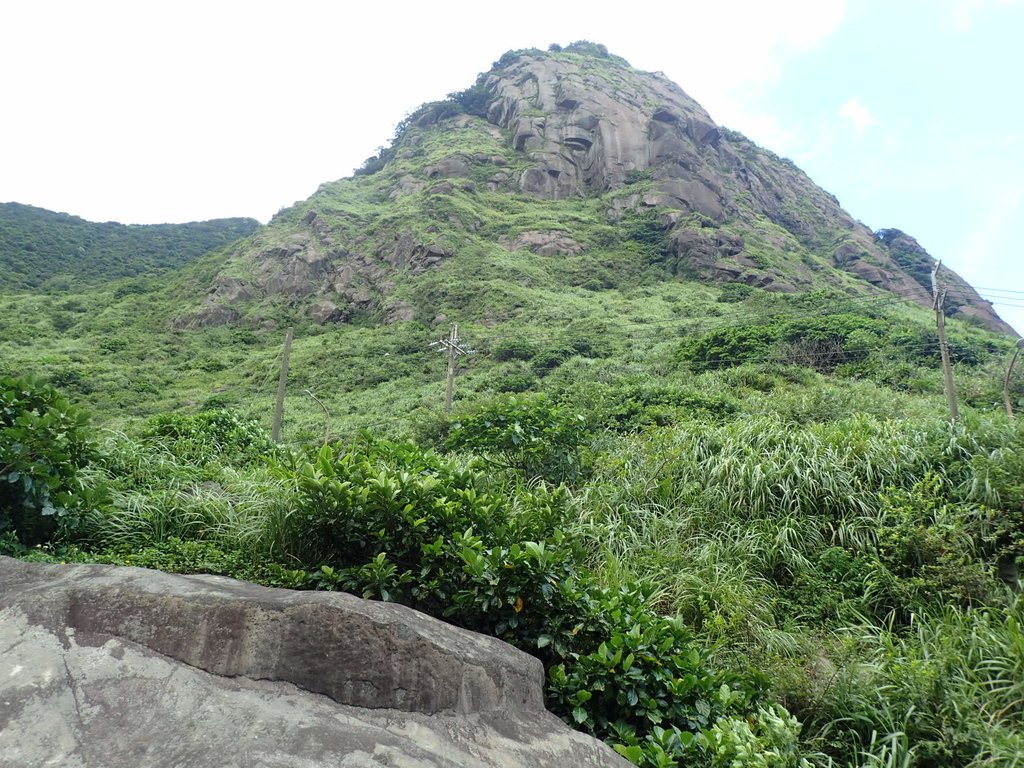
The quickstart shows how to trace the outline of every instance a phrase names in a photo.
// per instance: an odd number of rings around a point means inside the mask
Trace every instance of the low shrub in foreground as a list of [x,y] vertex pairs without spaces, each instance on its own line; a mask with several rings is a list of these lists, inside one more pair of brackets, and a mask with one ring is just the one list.
[[0,531],[13,530],[24,544],[36,544],[50,540],[61,528],[74,527],[74,511],[91,503],[90,494],[79,481],[79,472],[93,458],[93,448],[88,435],[86,414],[71,405],[55,388],[30,378],[2,377],[0,381]]
[[456,418],[448,434],[447,448],[473,451],[497,467],[521,472],[527,479],[539,478],[555,483],[573,481],[583,472],[581,450],[588,434],[586,419],[581,415],[549,399],[545,394],[495,398]]
[[726,718],[750,714],[763,694],[764,684],[757,678],[713,671],[706,653],[680,621],[660,616],[651,607],[652,592],[644,587],[602,588],[583,564],[583,551],[559,530],[561,493],[539,489],[519,493],[534,498],[515,507],[490,490],[487,477],[410,445],[363,440],[345,454],[326,446],[308,460],[292,459],[302,512],[291,519],[303,534],[291,538],[301,543],[291,554],[308,566],[315,585],[406,604],[464,627],[496,636],[540,658],[548,671],[548,705],[566,721],[605,740],[639,765],[662,766],[711,764],[718,740],[712,729],[720,722],[729,734],[737,727],[724,725]]

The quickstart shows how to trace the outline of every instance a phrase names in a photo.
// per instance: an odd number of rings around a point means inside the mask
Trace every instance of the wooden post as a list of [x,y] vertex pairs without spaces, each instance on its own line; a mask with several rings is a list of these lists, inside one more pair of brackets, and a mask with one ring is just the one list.
[[956,390],[953,378],[949,354],[948,344],[946,339],[944,322],[945,318],[944,309],[945,289],[939,290],[937,279],[937,274],[942,262],[937,261],[931,275],[934,307],[936,314],[936,323],[945,383],[945,390],[950,411],[951,421],[959,421],[959,413]]
[[452,328],[448,346],[448,360],[445,401],[445,412],[450,413],[452,409],[454,381],[456,369],[456,357],[458,345],[458,327],[456,323]]
[[293,335],[293,327],[289,327],[287,330],[279,378],[275,411],[271,436],[273,442],[279,443],[282,424],[287,379]]
[[1014,415],[1010,398],[1010,383],[1015,364],[1022,348],[1024,348],[1024,339],[1019,339],[1007,370],[1004,380],[1003,394],[1005,407],[1007,412],[1008,418],[1013,419]]
[[458,324],[452,326],[449,338],[443,338],[435,342],[431,342],[430,346],[446,349],[448,353],[445,401],[445,413],[451,413],[453,399],[454,381],[456,370],[456,362],[458,355],[473,354],[473,350],[465,348],[458,336]]

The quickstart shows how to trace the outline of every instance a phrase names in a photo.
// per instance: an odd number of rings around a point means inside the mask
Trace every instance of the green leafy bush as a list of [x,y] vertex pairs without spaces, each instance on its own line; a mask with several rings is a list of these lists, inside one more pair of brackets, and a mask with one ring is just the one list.
[[467,114],[483,118],[487,118],[487,110],[492,99],[492,95],[483,84],[483,76],[481,76],[473,86],[462,91],[449,94],[448,99],[455,103]]
[[[989,597],[995,586],[991,569],[981,558],[981,541],[986,520],[983,512],[972,505],[949,505],[938,476],[930,474],[908,491],[894,489],[882,495],[883,505],[877,531],[879,561],[898,581],[899,607],[906,611],[923,605],[955,603],[964,605],[979,604]],[[883,584],[891,584],[893,579],[883,579]]]
[[668,233],[669,228],[661,214],[652,208],[641,210],[628,210],[623,216],[619,224],[619,228],[630,245],[649,262],[653,263],[664,260],[670,256],[672,250],[671,243]]
[[750,297],[754,292],[754,288],[743,283],[727,283],[721,287],[717,301],[719,303],[738,303],[743,301]]
[[536,377],[528,371],[511,371],[495,378],[493,386],[496,391],[500,393],[507,393],[518,394],[526,392],[534,388],[537,382]]
[[772,326],[757,325],[749,326],[728,327],[712,331],[698,338],[688,339],[682,343],[677,354],[677,359],[683,362],[689,363],[698,369],[726,368],[748,362],[765,360],[777,337],[776,329]]
[[0,531],[13,529],[24,544],[35,544],[50,540],[60,529],[73,527],[76,512],[89,504],[90,494],[80,480],[79,471],[88,464],[94,453],[87,430],[88,419],[85,414],[73,406],[54,388],[30,378],[0,377]]
[[[549,671],[548,706],[573,725],[628,748],[636,748],[644,762],[668,746],[674,755],[710,756],[711,744],[701,733],[725,716],[746,713],[764,690],[760,680],[712,671],[708,656],[679,621],[659,616],[650,606],[653,594],[647,587],[602,588],[584,564],[586,553],[558,529],[566,518],[565,490],[518,490],[515,505],[488,489],[488,478],[414,446],[363,439],[347,454],[325,446],[309,461],[296,457],[292,470],[301,496],[293,520],[299,544],[289,554],[312,568],[310,579],[322,588],[342,589],[367,597],[401,602],[464,627],[496,636],[538,657]],[[673,733],[672,745],[663,734]]]
[[683,418],[703,417],[720,420],[737,411],[735,403],[719,395],[709,394],[689,388],[646,381],[630,381],[611,386],[599,385],[577,387],[578,391],[565,395],[581,406],[586,402],[589,412],[589,422],[593,430],[610,429],[619,432],[630,432],[650,425],[667,426]]
[[810,768],[810,762],[801,756],[798,740],[801,725],[784,708],[776,706],[765,708],[760,706],[754,715],[743,718],[724,718],[715,723],[708,736],[713,753],[712,768]]
[[151,419],[143,432],[144,440],[157,441],[172,453],[180,458],[196,461],[218,460],[245,465],[259,462],[274,453],[275,447],[269,436],[257,422],[242,417],[234,411],[218,408],[189,415],[173,414],[161,414]]
[[582,449],[588,433],[584,417],[550,400],[545,394],[496,398],[457,418],[448,436],[447,445],[450,449],[476,451],[492,464],[520,472],[527,478],[541,478],[554,483],[573,480],[582,472]]
[[526,339],[520,338],[507,338],[500,341],[495,345],[492,351],[492,356],[499,361],[524,360],[530,360],[537,352],[536,344]]
[[[776,361],[824,372],[833,372],[841,367],[849,375],[877,375],[891,367],[895,361],[912,364],[929,363],[937,359],[938,348],[934,330],[924,325],[907,323],[882,316],[841,311],[833,314],[791,318],[780,317],[763,323],[721,327],[682,342],[677,352],[677,360],[699,370],[727,368],[748,363]],[[987,342],[979,338],[961,338],[952,352],[959,363],[978,365],[992,352],[984,346]]]
[[559,345],[544,348],[539,351],[531,358],[530,363],[531,367],[537,374],[542,375],[558,367],[577,353],[573,348],[567,345]]
[[296,455],[289,471],[293,472],[299,493],[298,510],[292,520],[297,545],[291,554],[306,564],[326,563],[334,569],[364,565],[383,552],[389,562],[405,570],[418,571],[437,540],[445,541],[469,529],[489,535],[501,522],[498,512],[501,500],[485,490],[482,476],[407,443],[392,443],[363,438],[343,454],[328,444],[309,459]]
[[598,643],[573,654],[567,662],[554,665],[549,671],[549,702],[556,711],[567,711],[576,726],[612,744],[622,754],[639,765],[687,765],[706,760],[713,748],[704,732],[728,714],[746,712],[763,690],[758,680],[713,672],[706,656],[680,620],[657,615],[649,606],[649,594],[640,589],[594,592],[595,619],[603,625]]

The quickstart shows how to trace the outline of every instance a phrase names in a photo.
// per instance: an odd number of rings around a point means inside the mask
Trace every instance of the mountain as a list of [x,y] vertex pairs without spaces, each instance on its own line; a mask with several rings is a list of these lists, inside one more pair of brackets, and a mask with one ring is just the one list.
[[[459,271],[450,262],[475,262],[477,276],[486,276],[507,254],[526,251],[573,262],[591,287],[610,281],[639,253],[644,270],[655,266],[663,279],[740,284],[787,295],[825,288],[847,296],[894,294],[923,306],[931,306],[931,258],[912,238],[896,229],[871,232],[790,162],[717,125],[704,109],[662,74],[637,71],[596,44],[579,43],[562,50],[508,52],[469,89],[420,108],[402,123],[391,146],[369,161],[355,177],[323,185],[310,199],[280,213],[268,226],[237,248],[212,282],[202,305],[176,318],[177,327],[260,321],[265,300],[300,308],[318,323],[338,323],[369,315],[385,322],[415,319],[428,323],[438,312],[435,281],[422,278],[428,272]],[[957,275],[943,269],[950,313],[1006,334],[1013,332],[981,297]]]
[[[825,378],[808,385],[816,393],[833,386],[849,408],[875,409],[843,389],[865,380],[884,392],[886,417],[915,410],[921,395],[942,409],[943,384],[929,287],[935,262],[912,237],[894,228],[871,232],[792,164],[713,122],[701,107],[662,75],[637,71],[592,43],[576,43],[564,50],[508,52],[469,88],[417,109],[398,127],[394,140],[351,177],[323,184],[312,197],[283,210],[264,227],[251,222],[125,228],[9,204],[3,211],[40,224],[20,227],[23,246],[0,251],[0,268],[24,281],[25,289],[0,293],[0,373],[40,375],[89,408],[101,423],[114,425],[162,412],[222,404],[268,422],[285,327],[296,327],[285,434],[296,443],[368,428],[404,435],[435,418],[443,398],[445,362],[432,344],[455,323],[476,354],[459,359],[456,410],[501,393],[544,392],[561,399],[613,402],[627,381],[719,388],[714,372],[745,366],[797,365]],[[1002,407],[1004,370],[1014,334],[968,284],[943,268],[951,352],[964,405],[986,410]],[[732,392],[754,412],[766,407],[757,387]],[[170,234],[149,262],[126,242],[160,242],[159,233]],[[11,252],[30,258],[29,268],[12,266]],[[813,418],[833,418],[841,411],[814,408]],[[139,271],[175,263],[156,277]],[[69,277],[43,283],[55,271]],[[206,230],[218,238],[190,237]]]
[[17,289],[37,288],[53,278],[85,284],[138,275],[151,270],[180,267],[205,253],[254,232],[261,225],[253,219],[232,218],[182,224],[126,225],[112,222],[92,223],[76,216],[12,202],[0,204],[0,286]]

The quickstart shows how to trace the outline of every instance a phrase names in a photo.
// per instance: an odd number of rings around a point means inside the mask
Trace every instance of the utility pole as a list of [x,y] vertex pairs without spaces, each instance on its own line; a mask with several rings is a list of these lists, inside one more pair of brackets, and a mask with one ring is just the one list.
[[1018,341],[1006,373],[1004,380],[1004,386],[1003,391],[1005,408],[1007,412],[1008,418],[1013,419],[1014,417],[1010,396],[1010,384],[1013,371],[1017,360],[1022,348],[1024,348],[1024,338],[1018,340]]
[[448,351],[445,405],[445,412],[450,413],[452,408],[454,381],[456,370],[456,361],[459,356],[473,353],[475,351],[464,347],[458,336],[458,325],[454,324],[451,329],[450,336],[430,343],[430,346]]
[[283,418],[283,413],[286,387],[293,336],[293,327],[289,327],[287,330],[279,378],[276,403],[271,438],[274,443],[279,442]]
[[956,391],[950,362],[948,345],[945,333],[945,326],[944,301],[946,293],[945,287],[940,288],[937,278],[937,274],[941,265],[941,259],[935,265],[931,274],[931,280],[933,296],[933,303],[936,314],[937,330],[945,382],[945,389],[950,411],[951,421],[959,421],[959,414]]

